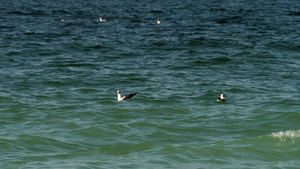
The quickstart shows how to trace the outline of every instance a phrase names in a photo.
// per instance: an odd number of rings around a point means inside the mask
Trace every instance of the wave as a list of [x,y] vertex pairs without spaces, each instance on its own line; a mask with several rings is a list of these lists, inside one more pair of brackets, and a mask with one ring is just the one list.
[[290,130],[286,131],[274,132],[269,135],[271,137],[280,139],[281,142],[285,142],[289,141],[289,140],[294,142],[294,140],[300,138],[300,130]]

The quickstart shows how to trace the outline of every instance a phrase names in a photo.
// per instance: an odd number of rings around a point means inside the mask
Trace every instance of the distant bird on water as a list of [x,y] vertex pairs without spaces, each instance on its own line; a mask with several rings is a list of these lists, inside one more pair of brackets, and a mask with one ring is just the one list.
[[159,18],[157,21],[157,24],[161,24],[161,20]]
[[220,102],[225,102],[226,101],[225,97],[228,97],[226,95],[222,94],[221,93],[220,97],[217,98],[217,101]]
[[99,21],[100,19],[100,22],[105,22],[106,20],[100,17]]
[[136,95],[138,92],[137,92],[130,94],[122,96],[119,90],[117,91],[118,101],[122,101],[126,99],[129,99]]

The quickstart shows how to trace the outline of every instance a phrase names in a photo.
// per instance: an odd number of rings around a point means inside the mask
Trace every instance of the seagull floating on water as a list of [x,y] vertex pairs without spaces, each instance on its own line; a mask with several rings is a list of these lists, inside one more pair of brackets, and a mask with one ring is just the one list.
[[226,102],[225,97],[228,97],[226,95],[222,94],[221,93],[220,97],[217,98],[217,101],[220,102],[225,102],[225,100]]
[[99,18],[100,22],[105,22],[106,20],[101,18],[100,16],[100,20]]
[[137,92],[127,95],[122,96],[119,90],[117,91],[118,101],[122,101],[126,99],[129,99],[136,95],[138,92]]
[[157,21],[157,24],[161,24],[161,20],[159,18]]

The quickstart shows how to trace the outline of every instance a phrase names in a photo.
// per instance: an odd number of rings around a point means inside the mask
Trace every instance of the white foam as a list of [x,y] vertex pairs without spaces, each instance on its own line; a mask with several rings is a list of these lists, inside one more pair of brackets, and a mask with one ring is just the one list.
[[271,133],[271,136],[275,138],[296,138],[300,137],[300,130],[290,130],[283,132],[283,131]]
[[271,133],[270,137],[271,135],[271,137],[280,139],[281,142],[292,141],[292,143],[295,143],[295,140],[294,139],[300,138],[300,130],[287,130],[289,131],[284,131],[283,133],[283,131]]

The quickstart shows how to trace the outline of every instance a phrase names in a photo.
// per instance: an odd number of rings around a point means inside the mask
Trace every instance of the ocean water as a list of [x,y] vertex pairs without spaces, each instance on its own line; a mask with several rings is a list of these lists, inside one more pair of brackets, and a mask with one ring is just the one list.
[[[32,0],[1,0],[0,5],[0,137],[0,168],[163,168],[296,168],[300,166],[300,95],[300,2],[296,0],[276,0],[272,1],[254,0],[189,0],[185,1],[173,0],[139,0],[91,1],[66,0],[58,1]],[[117,89],[125,94],[139,92],[133,99],[117,102]],[[222,92],[227,95],[227,102],[220,103],[216,101]],[[99,22],[101,16],[107,22]],[[162,23],[158,25],[156,19],[161,19]]]

